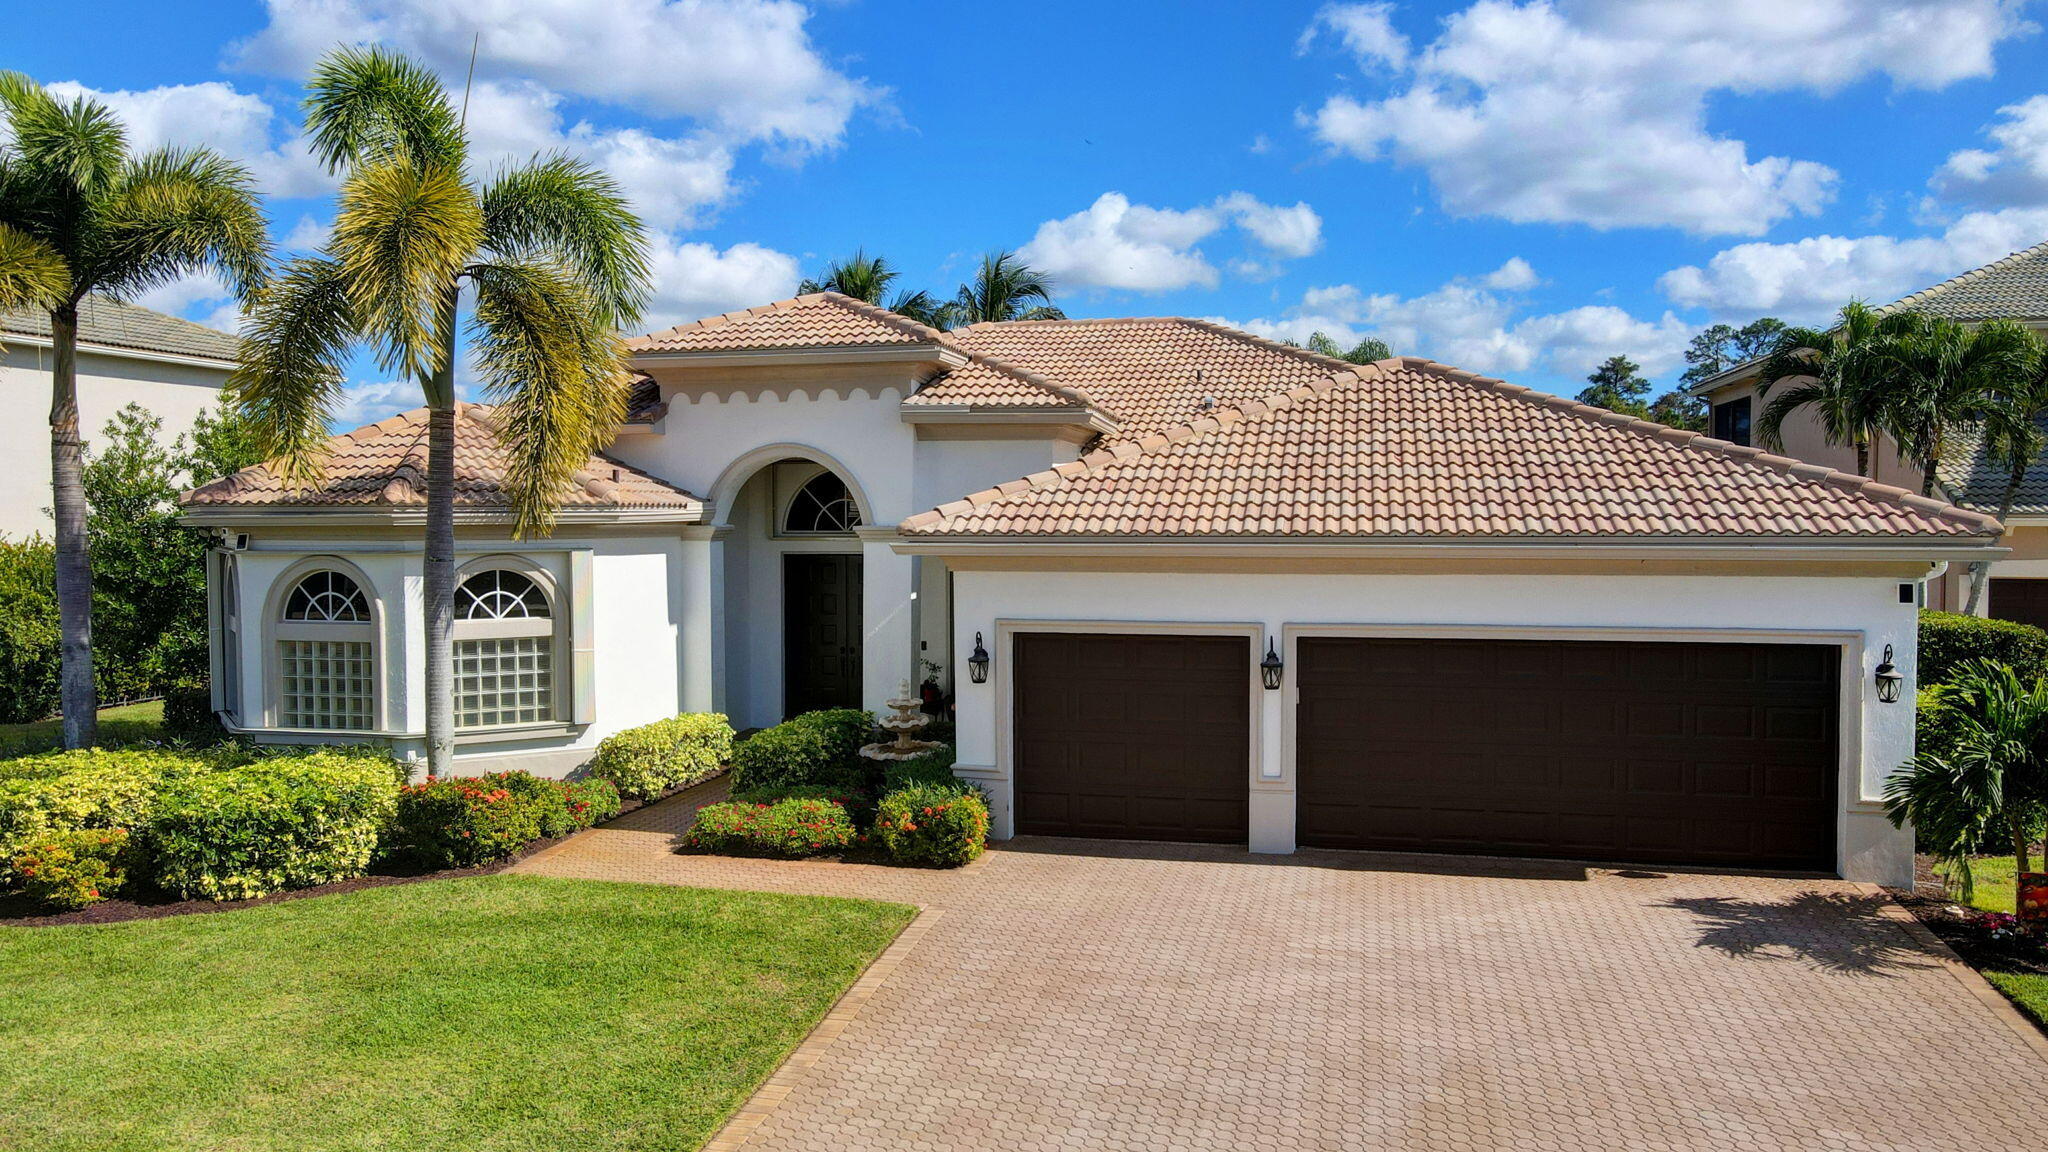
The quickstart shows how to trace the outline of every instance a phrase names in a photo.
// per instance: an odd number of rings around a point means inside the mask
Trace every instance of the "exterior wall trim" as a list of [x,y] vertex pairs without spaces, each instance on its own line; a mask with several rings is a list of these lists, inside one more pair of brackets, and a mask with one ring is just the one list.
[[776,442],[755,448],[732,460],[721,472],[702,509],[702,519],[715,521],[730,509],[747,482],[763,468],[785,459],[802,459],[832,472],[845,483],[861,514],[864,524],[874,524],[876,520],[874,505],[855,473],[832,454],[808,445],[792,442]]

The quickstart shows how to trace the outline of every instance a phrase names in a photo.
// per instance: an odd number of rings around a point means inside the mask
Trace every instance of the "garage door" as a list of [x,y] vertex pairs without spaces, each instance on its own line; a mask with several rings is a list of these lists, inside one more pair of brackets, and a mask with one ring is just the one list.
[[1991,578],[1989,582],[1988,612],[1992,617],[2040,627],[2048,628],[2048,579],[2028,578]]
[[1833,871],[1834,861],[1838,649],[1817,645],[1584,642],[1457,639],[1303,638],[1298,644],[1298,838],[1313,846]]
[[1021,633],[1014,636],[1016,828],[1021,834],[1157,840],[1243,842],[1248,836],[1250,641],[1243,637]]

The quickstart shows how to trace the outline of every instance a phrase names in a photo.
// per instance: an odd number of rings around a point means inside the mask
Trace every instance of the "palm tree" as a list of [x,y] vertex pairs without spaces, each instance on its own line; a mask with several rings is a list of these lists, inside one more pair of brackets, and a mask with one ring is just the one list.
[[1802,408],[1813,408],[1828,443],[1854,446],[1857,474],[1870,476],[1870,449],[1885,420],[1885,393],[1876,384],[1870,366],[1869,349],[1887,327],[1896,328],[1903,322],[1881,315],[1863,303],[1854,300],[1841,310],[1836,325],[1829,329],[1787,328],[1759,371],[1758,396],[1766,402],[1756,424],[1760,440],[1774,451],[1783,451],[1782,429],[1785,421]]
[[60,701],[65,748],[89,747],[97,737],[91,642],[91,582],[76,375],[79,306],[91,292],[119,298],[205,270],[219,274],[244,299],[262,283],[269,254],[264,221],[248,172],[206,148],[163,148],[137,154],[129,150],[124,127],[104,105],[82,98],[63,103],[20,72],[0,72],[0,111],[11,137],[0,148],[0,298],[47,309],[51,326],[52,358],[51,448],[57,591],[62,636]]
[[[2027,362],[2026,369],[2009,380],[1986,411],[1981,432],[1986,455],[1995,462],[2004,464],[2009,471],[1996,516],[2002,525],[2007,519],[2028,471],[2048,447],[2048,431],[2044,431],[2041,420],[2048,415],[2048,359],[2038,339],[2021,328],[2021,337]],[[1964,612],[1975,616],[1988,580],[1989,564],[1979,560],[1970,566],[1971,581]]]
[[1064,319],[1066,314],[1052,304],[1053,283],[1046,275],[1028,266],[1013,252],[1003,251],[984,256],[972,280],[960,287],[954,300],[944,306],[943,317],[947,328],[994,321]]
[[326,251],[292,261],[256,302],[245,331],[245,365],[229,383],[233,402],[255,423],[295,484],[314,478],[349,351],[358,343],[372,349],[384,367],[419,380],[429,411],[425,578],[428,771],[445,776],[451,764],[455,380],[458,305],[467,286],[474,304],[467,328],[484,394],[494,401],[509,463],[516,538],[549,531],[563,484],[622,420],[630,385],[619,328],[635,321],[648,289],[644,233],[611,178],[560,155],[542,156],[478,182],[467,171],[467,129],[436,76],[407,58],[372,47],[335,50],[315,67],[304,108],[313,153],[343,179],[338,213]]
[[1948,431],[1955,425],[1980,422],[1997,409],[2014,382],[2030,374],[2038,357],[2038,342],[2015,322],[1987,322],[1973,327],[1943,318],[1903,312],[1899,325],[1888,324],[1870,348],[1873,378],[1884,393],[1884,426],[1922,473],[1921,495],[1931,496]]
[[928,292],[921,290],[900,290],[884,304],[884,296],[888,288],[900,275],[883,256],[869,257],[858,248],[850,259],[830,263],[819,278],[801,281],[798,291],[802,294],[831,291],[886,308],[891,311],[935,328],[941,321],[940,305]]

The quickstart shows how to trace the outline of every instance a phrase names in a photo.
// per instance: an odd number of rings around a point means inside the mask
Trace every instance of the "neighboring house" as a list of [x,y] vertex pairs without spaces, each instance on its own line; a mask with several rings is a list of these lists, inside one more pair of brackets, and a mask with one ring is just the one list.
[[[232,335],[131,304],[91,296],[81,305],[77,349],[77,388],[82,432],[89,446],[115,412],[134,402],[161,419],[165,445],[189,429],[198,413],[216,406],[218,393],[237,364],[238,340]],[[7,474],[0,477],[0,537],[15,539],[53,533],[48,413],[51,401],[51,338],[47,312],[0,312],[0,398],[4,398],[9,418],[0,424],[0,458],[8,462]]]
[[[2016,253],[1884,306],[1879,312],[1917,311],[1970,324],[1996,318],[2016,321],[2038,332],[2048,333],[2048,242]],[[2012,551],[1992,564],[1990,580],[1979,614],[2048,627],[2048,457],[2042,458],[2028,472],[2007,522],[2003,544]],[[1946,446],[1936,477],[1937,494],[1967,508],[1996,515],[2010,470],[1986,456],[1980,438],[1967,429]],[[1750,361],[1702,381],[1692,391],[1711,405],[1710,435],[1738,444],[1748,445],[1753,439],[1753,425],[1769,398],[1757,395],[1759,361]],[[1849,472],[1856,468],[1854,448],[1828,443],[1816,416],[1808,410],[1788,419],[1782,430],[1785,455]],[[1919,467],[1903,459],[1895,442],[1887,435],[1872,450],[1870,472],[1880,482],[1918,492],[1925,476]],[[1927,584],[1926,607],[1960,612],[1966,606],[1970,576],[1966,567],[1956,566]]]
[[[959,772],[991,793],[997,833],[1235,842],[1273,853],[1305,845],[1817,870],[1897,884],[1911,880],[1913,840],[1881,815],[1881,782],[1912,752],[1913,700],[1880,703],[1872,677],[1887,655],[1911,681],[1918,582],[1941,565],[1994,554],[1991,518],[1832,471],[1617,415],[1413,357],[1355,366],[1201,321],[1174,318],[1004,323],[940,332],[843,296],[820,294],[681,326],[630,342],[644,381],[629,426],[567,486],[560,528],[547,540],[511,541],[489,411],[465,406],[459,450],[458,757],[463,769],[573,770],[604,734],[681,710],[722,710],[744,729],[818,706],[879,704],[930,660],[957,699]],[[294,494],[262,465],[187,494],[187,519],[224,533],[213,571],[217,701],[234,727],[271,741],[378,738],[407,753],[423,744],[421,540],[424,422],[415,412],[336,438],[323,484]]]

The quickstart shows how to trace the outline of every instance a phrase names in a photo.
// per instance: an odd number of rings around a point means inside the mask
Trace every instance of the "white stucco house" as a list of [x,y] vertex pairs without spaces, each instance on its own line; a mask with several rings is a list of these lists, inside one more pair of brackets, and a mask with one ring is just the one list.
[[[238,341],[233,335],[135,305],[89,296],[80,306],[77,366],[77,385],[81,430],[89,446],[115,412],[134,402],[162,420],[161,436],[166,445],[190,429],[198,413],[216,407],[219,391],[237,365]],[[50,461],[51,339],[47,312],[0,312],[0,390],[9,418],[0,422],[0,457],[10,464],[0,481],[0,539],[52,534]]]
[[[1883,819],[1881,782],[1912,750],[1915,598],[1943,566],[1998,554],[1994,520],[1866,479],[1631,419],[1410,356],[1357,367],[1200,321],[1177,318],[1016,322],[939,332],[852,299],[822,293],[681,326],[630,342],[643,382],[629,423],[572,483],[551,539],[511,542],[489,411],[465,407],[460,441],[459,758],[466,769],[574,770],[604,734],[683,710],[722,710],[744,729],[818,706],[877,705],[929,661],[957,700],[959,768],[992,795],[997,833],[1238,842],[1267,853],[1304,845],[1818,871],[1898,884],[1911,876],[1911,837]],[[422,740],[420,584],[424,421],[416,412],[337,437],[322,484],[294,493],[261,465],[186,495],[188,520],[219,531],[212,581],[217,704],[232,727],[272,740],[373,739],[414,751]],[[1879,690],[1887,660],[1905,682],[1899,703]]]

